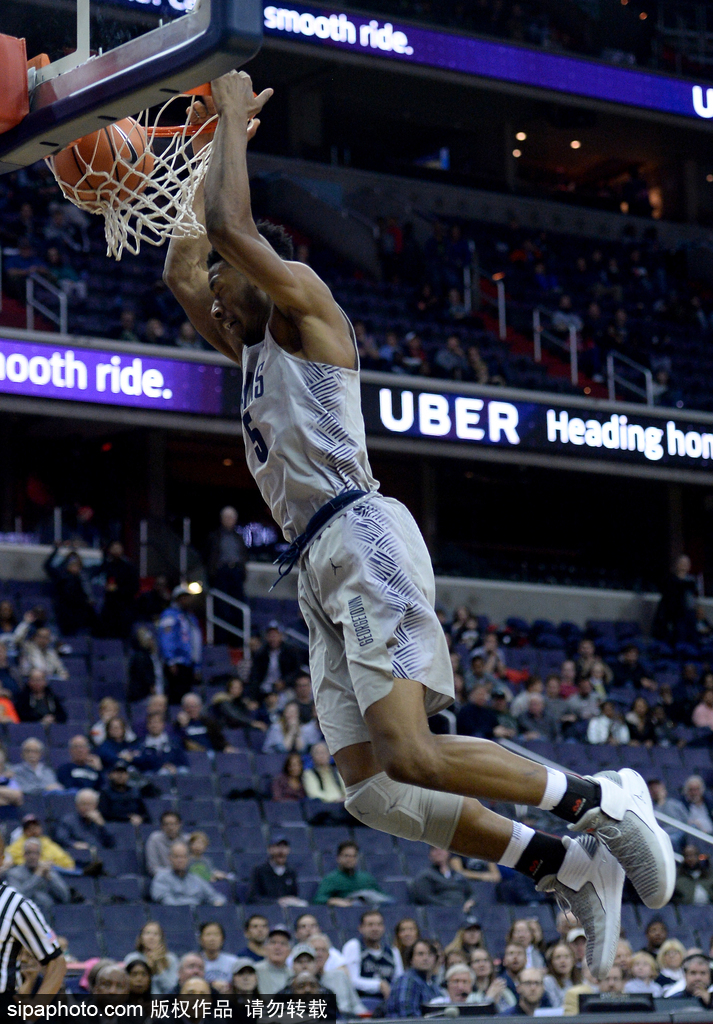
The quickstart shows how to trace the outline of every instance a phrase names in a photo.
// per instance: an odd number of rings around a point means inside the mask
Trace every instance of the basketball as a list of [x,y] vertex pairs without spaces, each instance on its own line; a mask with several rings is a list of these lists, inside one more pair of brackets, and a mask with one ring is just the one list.
[[54,172],[62,190],[70,198],[77,198],[83,203],[98,206],[114,201],[123,202],[130,199],[132,193],[141,192],[146,183],[144,175],[149,175],[153,169],[154,157],[148,146],[146,130],[133,118],[127,117],[76,141],[53,157]]

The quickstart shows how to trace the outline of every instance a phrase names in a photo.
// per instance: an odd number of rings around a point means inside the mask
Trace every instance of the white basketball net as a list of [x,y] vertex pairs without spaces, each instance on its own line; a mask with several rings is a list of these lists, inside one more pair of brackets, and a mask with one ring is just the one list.
[[[59,179],[52,157],[45,159],[66,197],[78,207],[92,214],[104,216],[107,253],[119,260],[124,250],[137,256],[142,242],[159,247],[168,239],[182,237],[198,237],[205,234],[205,229],[196,217],[193,208],[196,192],[205,175],[212,147],[212,139],[217,121],[217,114],[195,128],[190,127],[191,112],[198,97],[191,96],[189,113],[184,126],[166,137],[159,126],[162,114],[176,98],[167,101],[150,123],[148,110],[135,118],[146,131],[148,148],[153,155],[153,166],[148,174],[133,166],[128,166],[125,153],[119,154],[109,172],[98,172],[92,168],[72,187]],[[200,139],[202,144],[208,136],[209,140],[197,154],[193,152],[193,141]],[[87,191],[100,192],[100,201],[86,202]]]

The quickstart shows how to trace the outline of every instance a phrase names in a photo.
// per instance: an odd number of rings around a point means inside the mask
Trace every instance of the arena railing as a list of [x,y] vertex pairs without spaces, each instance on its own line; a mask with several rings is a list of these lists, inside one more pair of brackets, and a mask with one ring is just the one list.
[[[206,637],[208,644],[214,644],[216,626],[242,639],[243,656],[246,660],[250,658],[249,642],[251,635],[251,610],[249,606],[224,592],[216,588],[209,588],[206,592]],[[224,603],[241,612],[242,618],[242,629],[217,614],[215,610],[215,604],[216,600]]]
[[[26,324],[27,330],[34,330],[34,320],[35,312],[38,312],[57,326],[61,334],[68,334],[68,304],[67,295],[60,289],[44,278],[35,274],[30,274],[26,280]],[[39,288],[43,288],[58,300],[59,312],[57,313],[36,297],[35,292]]]
[[[608,394],[609,400],[616,400],[616,384],[643,398],[648,406],[654,406],[653,376],[652,371],[622,353],[610,351],[607,356],[607,374]],[[616,360],[622,363],[644,376],[644,389],[626,377],[616,372]]]

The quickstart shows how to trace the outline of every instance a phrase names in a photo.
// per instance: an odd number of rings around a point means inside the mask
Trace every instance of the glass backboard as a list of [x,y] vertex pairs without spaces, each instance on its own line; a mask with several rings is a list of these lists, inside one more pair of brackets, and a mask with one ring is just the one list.
[[0,33],[25,39],[28,59],[47,53],[51,64],[30,74],[30,113],[15,127],[0,135],[0,174],[32,163],[60,150],[74,140],[116,120],[166,101],[171,96],[195,87],[247,62],[258,50],[262,40],[262,4],[256,0],[0,0]]

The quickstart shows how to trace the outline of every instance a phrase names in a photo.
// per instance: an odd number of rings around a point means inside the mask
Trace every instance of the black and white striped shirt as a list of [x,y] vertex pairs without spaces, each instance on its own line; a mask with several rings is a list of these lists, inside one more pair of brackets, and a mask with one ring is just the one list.
[[4,882],[0,882],[0,993],[11,993],[15,991],[16,963],[23,946],[44,966],[62,953],[55,934],[36,905]]

